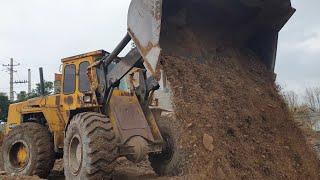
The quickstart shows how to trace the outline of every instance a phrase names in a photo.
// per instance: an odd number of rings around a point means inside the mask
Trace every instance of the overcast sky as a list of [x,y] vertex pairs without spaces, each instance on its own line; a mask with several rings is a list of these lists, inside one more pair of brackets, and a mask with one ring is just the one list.
[[[16,0],[4,1],[6,0],[0,0],[0,64],[9,64],[9,57],[13,57],[16,63],[22,64],[15,69],[19,70],[14,75],[15,80],[27,80],[27,69],[32,68],[33,84],[39,81],[38,74],[38,66],[44,67],[46,80],[53,80],[53,74],[58,71],[61,58],[99,49],[112,50],[122,38],[126,31],[126,16],[130,0],[120,0],[116,1],[102,0],[30,0],[26,1]],[[292,0],[293,6],[299,10],[297,12],[280,34],[280,39],[278,52],[276,72],[278,75],[278,82],[288,90],[294,90],[301,94],[307,86],[316,86],[320,84],[320,27],[319,12],[320,0],[310,0],[306,1],[298,0]],[[0,71],[0,91],[5,92],[9,92],[9,74],[3,71]],[[15,85],[15,91],[27,90],[27,85]],[[0,67],[1,70],[5,68]]]

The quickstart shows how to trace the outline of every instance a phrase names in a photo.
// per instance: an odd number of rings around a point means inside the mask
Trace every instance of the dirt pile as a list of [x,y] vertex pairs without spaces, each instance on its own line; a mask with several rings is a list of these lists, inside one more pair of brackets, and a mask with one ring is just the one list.
[[184,129],[179,146],[185,153],[185,174],[201,174],[208,178],[223,179],[320,179],[320,165],[314,152],[307,146],[305,138],[290,116],[283,100],[278,93],[274,80],[274,74],[267,70],[265,66],[249,51],[232,48],[222,50],[220,55],[203,58],[187,58],[164,55],[161,62],[166,73],[173,93],[172,97],[176,118],[181,124],[181,128]]

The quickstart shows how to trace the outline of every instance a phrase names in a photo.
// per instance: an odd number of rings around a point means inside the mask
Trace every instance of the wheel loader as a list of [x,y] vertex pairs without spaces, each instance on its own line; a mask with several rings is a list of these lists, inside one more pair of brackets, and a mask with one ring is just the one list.
[[[220,47],[208,47],[206,51],[199,51],[185,48],[184,43],[197,43],[204,47],[212,41],[224,42],[221,46],[230,44],[237,45],[247,48],[260,58],[270,71],[274,70],[277,47],[278,33],[295,11],[291,6],[290,0],[132,0],[129,8],[127,33],[123,39],[111,53],[101,50],[62,59],[62,69],[61,88],[57,94],[45,95],[19,103],[10,105],[5,137],[2,149],[2,155],[5,171],[18,175],[37,175],[42,178],[47,177],[53,165],[56,158],[63,157],[64,165],[64,171],[66,179],[111,179],[114,167],[114,163],[118,157],[125,157],[133,162],[138,163],[148,156],[152,166],[158,175],[176,175],[181,173],[180,166],[185,161],[176,144],[178,139],[170,125],[174,121],[164,120],[161,116],[161,111],[172,112],[171,91],[161,67],[161,54],[167,54],[191,57],[218,52]],[[132,39],[136,46],[122,58],[118,56]],[[202,42],[185,41],[194,36]],[[181,32],[182,26],[189,31]],[[156,98],[158,103],[153,103]]]

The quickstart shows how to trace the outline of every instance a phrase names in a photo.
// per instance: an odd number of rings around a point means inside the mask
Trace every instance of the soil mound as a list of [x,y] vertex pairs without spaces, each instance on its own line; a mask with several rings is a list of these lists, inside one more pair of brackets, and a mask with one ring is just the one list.
[[219,55],[203,58],[187,58],[179,56],[163,55],[161,62],[171,87],[176,119],[181,123],[182,133],[179,146],[185,153],[186,164],[184,170],[186,174],[201,174],[208,178],[223,179],[320,179],[320,165],[314,152],[309,148],[303,135],[289,114],[286,105],[277,90],[274,80],[274,74],[266,69],[263,63],[249,51],[232,48],[219,50]]

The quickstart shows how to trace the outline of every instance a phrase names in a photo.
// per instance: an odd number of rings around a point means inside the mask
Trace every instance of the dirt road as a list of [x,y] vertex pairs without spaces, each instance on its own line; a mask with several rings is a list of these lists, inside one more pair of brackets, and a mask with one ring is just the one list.
[[[150,166],[149,162],[145,161],[141,163],[137,164],[134,164],[124,158],[120,158],[117,162],[117,166],[113,177],[114,180],[142,180],[146,179],[157,180],[164,180],[168,179],[173,180],[186,179],[191,178],[189,179],[194,179],[194,176],[176,177],[158,177],[154,172]],[[61,160],[57,160],[53,169],[49,177],[47,178],[50,180],[63,180],[65,179],[63,171],[63,161]],[[18,176],[0,175],[0,179],[7,180],[38,180],[41,179],[37,177],[23,176]]]

